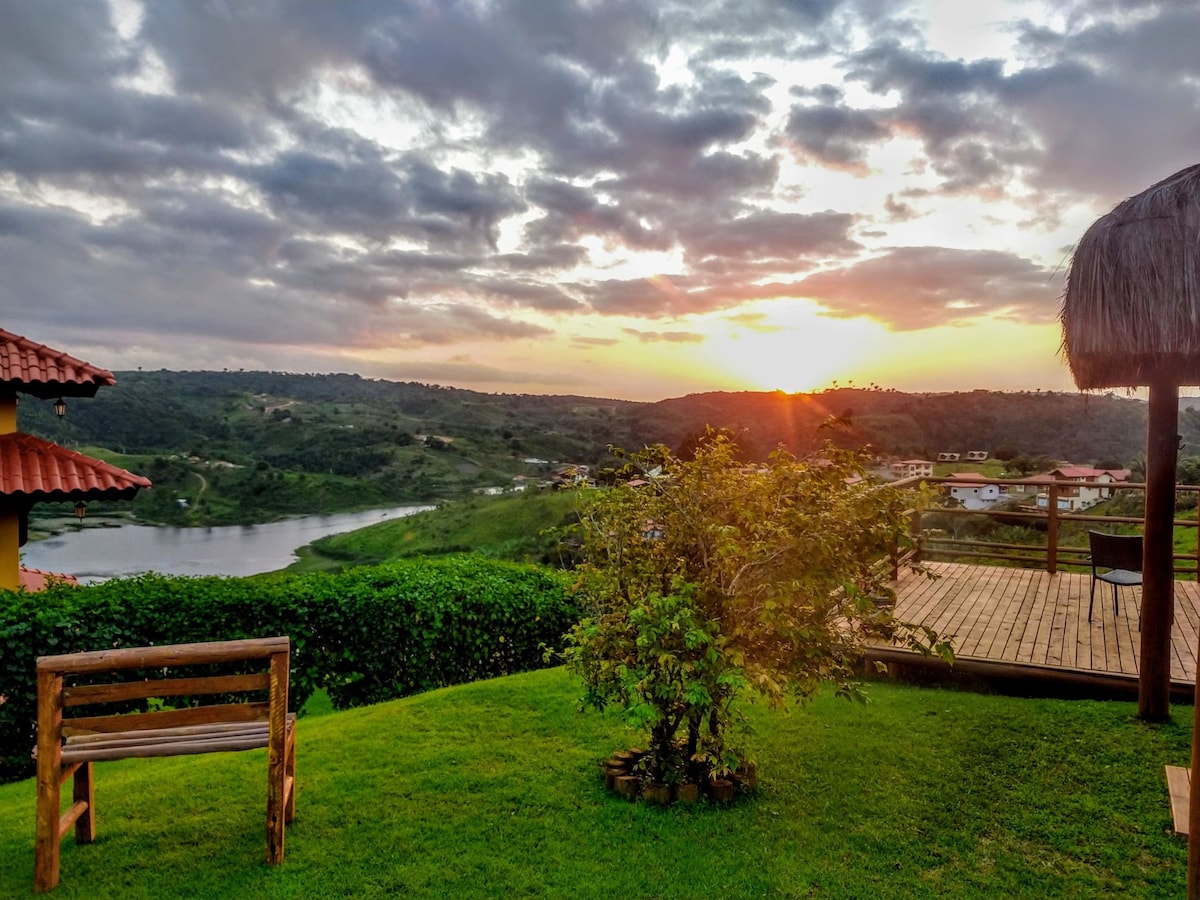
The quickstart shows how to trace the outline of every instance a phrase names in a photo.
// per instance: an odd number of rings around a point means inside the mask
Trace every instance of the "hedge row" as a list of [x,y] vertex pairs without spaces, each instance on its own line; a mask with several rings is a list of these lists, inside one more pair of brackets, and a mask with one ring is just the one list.
[[292,641],[291,706],[298,709],[319,687],[327,690],[337,708],[373,703],[438,687],[530,669],[542,665],[544,646],[556,646],[578,615],[564,578],[554,571],[473,557],[410,560],[335,574],[322,573],[269,580],[143,576],[84,587],[55,587],[37,594],[0,592],[0,713],[0,781],[29,776],[32,771],[30,752],[36,741],[36,657],[43,655],[119,647],[143,646],[288,634]]

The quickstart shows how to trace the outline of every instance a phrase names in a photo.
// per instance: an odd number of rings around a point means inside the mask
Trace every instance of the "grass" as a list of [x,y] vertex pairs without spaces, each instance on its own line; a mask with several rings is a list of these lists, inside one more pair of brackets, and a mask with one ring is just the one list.
[[418,555],[434,555],[472,551],[500,558],[534,562],[553,549],[553,541],[542,536],[543,531],[563,524],[587,496],[586,492],[545,490],[495,497],[478,496],[452,502],[436,509],[321,539],[299,551],[300,559],[284,571],[299,572],[378,564],[392,559]]
[[[98,841],[85,848],[64,840],[60,898],[195,898],[550,897],[554,898],[947,897],[1163,897],[1183,894],[1187,846],[1173,836],[1162,765],[1187,761],[1190,731],[1182,722],[1144,726],[1128,703],[1018,699],[885,684],[870,687],[875,702],[862,708],[824,695],[791,716],[751,707],[761,779],[759,792],[722,809],[708,804],[662,809],[627,803],[604,791],[596,764],[610,752],[636,740],[610,717],[574,711],[578,685],[563,670],[549,670],[457,687],[354,711],[306,716],[299,725],[297,819],[289,829],[286,862],[276,869],[263,865],[263,755],[259,752],[99,764],[97,773]],[[27,896],[32,882],[34,783],[0,786],[0,897]]]

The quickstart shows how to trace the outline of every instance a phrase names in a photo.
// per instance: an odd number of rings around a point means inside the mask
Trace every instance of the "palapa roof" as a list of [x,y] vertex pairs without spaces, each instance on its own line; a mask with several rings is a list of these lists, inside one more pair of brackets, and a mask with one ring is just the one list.
[[1091,226],[1075,248],[1062,305],[1063,349],[1079,389],[1144,386],[1156,381],[1190,385],[1200,384],[1200,165],[1190,166],[1121,203]]
[[132,499],[139,488],[149,488],[152,484],[147,478],[31,435],[16,432],[0,436],[0,498],[14,498],[29,502]]
[[44,399],[63,397],[90,397],[95,395],[99,387],[115,385],[114,373],[0,328],[0,388],[32,395]]

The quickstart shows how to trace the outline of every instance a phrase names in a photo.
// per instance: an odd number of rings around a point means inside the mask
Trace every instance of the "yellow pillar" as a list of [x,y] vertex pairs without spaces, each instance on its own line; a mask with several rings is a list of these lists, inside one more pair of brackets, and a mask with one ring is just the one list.
[[[20,514],[14,510],[0,509],[0,589],[15,590],[19,587],[20,549]],[[0,435],[17,432],[16,416],[17,406],[16,394],[0,392]]]
[[0,392],[0,435],[12,433],[17,431],[17,400],[15,394],[8,394]]
[[0,511],[0,589],[16,590],[20,583],[19,571],[20,567],[19,544],[20,522],[20,514],[14,511]]

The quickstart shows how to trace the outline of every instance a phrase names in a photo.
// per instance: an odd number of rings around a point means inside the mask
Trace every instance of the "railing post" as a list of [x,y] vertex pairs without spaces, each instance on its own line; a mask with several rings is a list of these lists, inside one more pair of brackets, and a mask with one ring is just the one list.
[[1059,486],[1056,482],[1049,485],[1048,508],[1047,541],[1047,572],[1052,575],[1056,574],[1057,564],[1058,536],[1058,510]]
[[913,508],[910,519],[910,535],[912,539],[914,548],[913,561],[918,564],[921,560],[921,534],[922,526],[921,521],[922,517],[920,508]]

